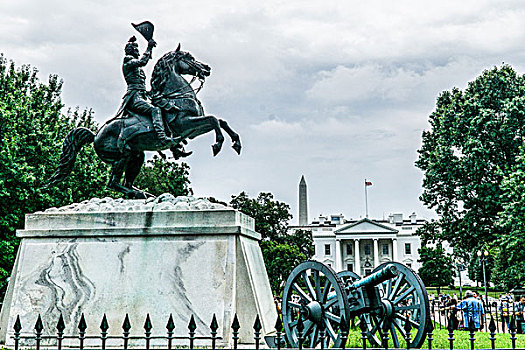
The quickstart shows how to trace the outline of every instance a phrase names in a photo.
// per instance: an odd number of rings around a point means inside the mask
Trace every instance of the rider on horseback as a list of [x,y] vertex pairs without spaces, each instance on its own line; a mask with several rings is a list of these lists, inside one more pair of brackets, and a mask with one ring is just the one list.
[[[147,49],[139,60],[139,52],[135,37],[133,35],[129,40],[125,47],[125,54],[122,69],[127,86],[127,91],[123,98],[123,101],[117,113],[116,117],[126,117],[129,115],[128,111],[139,114],[150,115],[152,119],[153,127],[160,141],[167,147],[174,147],[178,142],[172,138],[167,136],[161,109],[153,105],[147,101],[145,80],[146,76],[142,68],[146,65],[151,58],[152,49],[157,43],[152,39],[149,40]],[[125,138],[122,135],[119,140],[119,147],[122,151],[126,146]]]

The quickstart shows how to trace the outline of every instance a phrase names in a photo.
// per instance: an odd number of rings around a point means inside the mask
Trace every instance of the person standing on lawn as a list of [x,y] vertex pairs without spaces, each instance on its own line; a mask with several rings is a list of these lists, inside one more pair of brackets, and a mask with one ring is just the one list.
[[475,298],[472,291],[469,290],[465,292],[465,299],[460,302],[456,307],[457,309],[462,311],[463,319],[463,329],[468,330],[469,328],[469,322],[473,322],[475,330],[479,330],[482,329],[484,325],[484,317],[485,313],[482,302],[479,299]]

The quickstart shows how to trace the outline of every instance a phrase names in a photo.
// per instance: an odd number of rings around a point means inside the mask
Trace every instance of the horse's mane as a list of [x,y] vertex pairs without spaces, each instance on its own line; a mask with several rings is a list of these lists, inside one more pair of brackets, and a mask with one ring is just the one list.
[[178,61],[184,54],[184,52],[179,50],[180,51],[170,51],[163,55],[157,62],[154,67],[151,78],[151,82],[152,94],[153,96],[161,94],[164,91],[165,85],[168,80],[171,68],[177,60]]

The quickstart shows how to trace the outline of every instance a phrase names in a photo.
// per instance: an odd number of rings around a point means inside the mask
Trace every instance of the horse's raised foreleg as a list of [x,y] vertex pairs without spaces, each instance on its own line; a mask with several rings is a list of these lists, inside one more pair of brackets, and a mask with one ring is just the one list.
[[214,129],[216,137],[216,142],[212,146],[213,155],[216,156],[221,150],[224,139],[218,120],[213,115],[207,115],[209,116],[191,117],[187,118],[181,121],[181,130],[189,130],[184,136],[192,139],[208,132]]
[[225,130],[230,137],[233,143],[232,147],[239,155],[242,148],[239,135],[234,131],[233,131],[225,120],[219,119],[218,120],[219,124],[222,129]]

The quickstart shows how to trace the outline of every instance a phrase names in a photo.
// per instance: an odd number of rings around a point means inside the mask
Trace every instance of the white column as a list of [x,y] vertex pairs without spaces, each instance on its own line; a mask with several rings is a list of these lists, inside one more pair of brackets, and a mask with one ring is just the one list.
[[335,250],[335,270],[336,272],[340,272],[342,269],[341,265],[342,265],[341,247],[341,243],[339,239],[336,239]]
[[393,240],[392,238],[392,243],[393,259],[391,259],[395,262],[398,262],[398,245],[397,240],[395,237]]
[[359,275],[361,275],[360,259],[359,240],[360,239],[356,239],[354,240],[355,246],[354,253],[355,259],[355,263],[354,272],[358,274]]
[[378,244],[378,240],[379,239],[375,238],[373,240],[374,259],[374,268],[378,266],[379,266],[379,261]]

